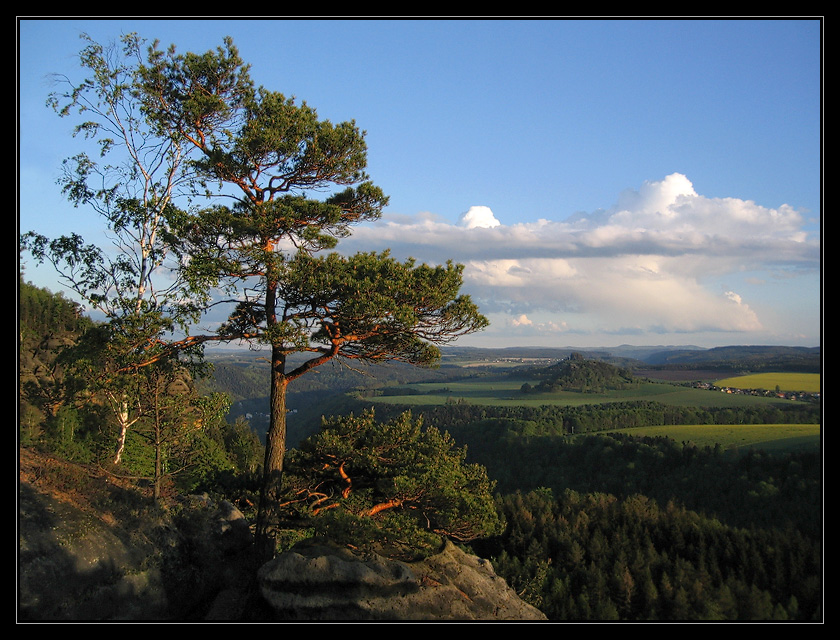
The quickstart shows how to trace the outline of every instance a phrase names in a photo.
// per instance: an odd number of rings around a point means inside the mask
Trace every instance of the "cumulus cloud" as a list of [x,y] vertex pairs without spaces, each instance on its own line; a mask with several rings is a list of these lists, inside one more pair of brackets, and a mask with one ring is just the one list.
[[727,279],[747,285],[737,274],[748,273],[754,282],[756,274],[772,271],[819,272],[820,244],[805,232],[803,215],[787,204],[774,209],[736,198],[709,198],[698,194],[687,177],[676,173],[621,193],[610,208],[557,220],[539,220],[503,226],[488,206],[473,206],[454,224],[429,216],[386,216],[377,224],[356,229],[350,239],[342,241],[339,250],[350,251],[388,248],[396,255],[436,263],[451,259],[465,264],[465,290],[478,300],[484,311],[505,315],[509,327],[550,330],[651,331],[674,333],[706,331],[751,332],[763,327],[758,314]]
[[515,318],[510,321],[511,325],[516,326],[530,326],[534,323],[524,314],[522,314],[516,318]]
[[525,314],[520,314],[519,316],[507,319],[504,325],[504,330],[508,336],[526,337],[540,336],[538,337],[553,336],[569,331],[566,322],[558,322],[550,320],[538,321],[533,320]]
[[462,214],[459,221],[460,226],[467,229],[482,228],[491,228],[500,226],[501,223],[498,221],[490,208],[486,206],[472,206],[469,210]]

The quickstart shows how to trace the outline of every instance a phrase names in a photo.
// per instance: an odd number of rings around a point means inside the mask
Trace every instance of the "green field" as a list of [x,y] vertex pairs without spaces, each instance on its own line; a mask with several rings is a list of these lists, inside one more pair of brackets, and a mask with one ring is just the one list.
[[819,393],[821,388],[821,374],[805,373],[761,373],[732,377],[716,381],[715,385],[719,387],[734,387],[744,389],[761,389],[772,390],[778,387],[781,391]]
[[720,445],[726,448],[742,447],[747,448],[753,447],[770,451],[775,450],[811,450],[819,448],[821,427],[815,424],[760,424],[758,425],[689,425],[655,426],[624,429],[619,432],[640,436],[666,436],[678,442],[691,442],[700,447]]
[[553,405],[574,406],[613,402],[642,401],[654,401],[677,406],[720,407],[739,407],[796,401],[737,394],[730,394],[664,383],[645,382],[633,389],[600,393],[583,393],[567,391],[525,394],[520,391],[525,379],[512,379],[505,376],[486,376],[443,383],[419,383],[388,389],[388,395],[370,398],[371,402],[418,406],[432,406],[455,402],[465,402],[480,405],[515,406],[530,406]]

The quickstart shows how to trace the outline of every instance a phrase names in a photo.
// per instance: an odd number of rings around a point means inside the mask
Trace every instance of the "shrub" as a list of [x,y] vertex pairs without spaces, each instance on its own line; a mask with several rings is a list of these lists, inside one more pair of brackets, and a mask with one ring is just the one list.
[[391,556],[414,557],[437,552],[444,536],[462,543],[501,532],[502,522],[492,498],[493,485],[483,466],[465,463],[466,449],[456,447],[452,437],[434,427],[425,427],[407,412],[388,422],[377,423],[371,410],[360,415],[327,419],[319,433],[304,441],[299,449],[291,452],[287,461],[283,505],[286,518],[301,520],[313,526],[314,530],[339,542],[372,549]]

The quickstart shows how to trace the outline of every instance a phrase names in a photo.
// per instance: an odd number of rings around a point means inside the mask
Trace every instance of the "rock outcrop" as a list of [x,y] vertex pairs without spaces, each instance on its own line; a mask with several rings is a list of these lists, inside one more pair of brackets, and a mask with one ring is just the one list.
[[134,491],[125,490],[95,472],[21,449],[18,533],[18,619],[22,621],[139,620],[203,619],[210,603],[222,590],[234,588],[244,592],[252,586],[255,569],[246,564],[251,556],[252,538],[247,521],[232,504],[194,495],[164,508],[157,508]]
[[441,552],[416,563],[388,559],[374,554],[357,553],[325,541],[309,540],[280,555],[260,569],[258,579],[260,591],[276,620],[361,621],[385,620],[392,621],[451,620],[500,621],[505,620],[546,620],[540,611],[521,600],[502,578],[496,575],[489,561],[465,553],[450,542],[446,542]]
[[156,507],[134,491],[116,486],[108,477],[83,467],[41,457],[22,448],[19,494],[18,621],[139,621],[394,620],[545,620],[542,613],[523,602],[487,562],[446,543],[440,553],[419,562],[401,562],[373,554],[363,554],[320,540],[305,541],[261,567],[253,565],[252,536],[246,519],[232,504],[202,495],[185,497],[165,507]]

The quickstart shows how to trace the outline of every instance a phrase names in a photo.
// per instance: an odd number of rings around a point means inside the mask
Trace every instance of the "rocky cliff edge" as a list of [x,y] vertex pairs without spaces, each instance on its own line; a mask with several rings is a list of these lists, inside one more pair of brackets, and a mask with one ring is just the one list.
[[97,470],[52,459],[21,448],[19,475],[18,621],[130,620],[135,621],[297,621],[546,620],[543,614],[520,599],[486,560],[467,554],[447,541],[440,553],[419,562],[406,563],[373,554],[358,553],[323,540],[307,540],[258,568],[251,563],[251,532],[242,514],[229,503],[195,495],[164,506],[152,506],[131,487],[121,486]]

